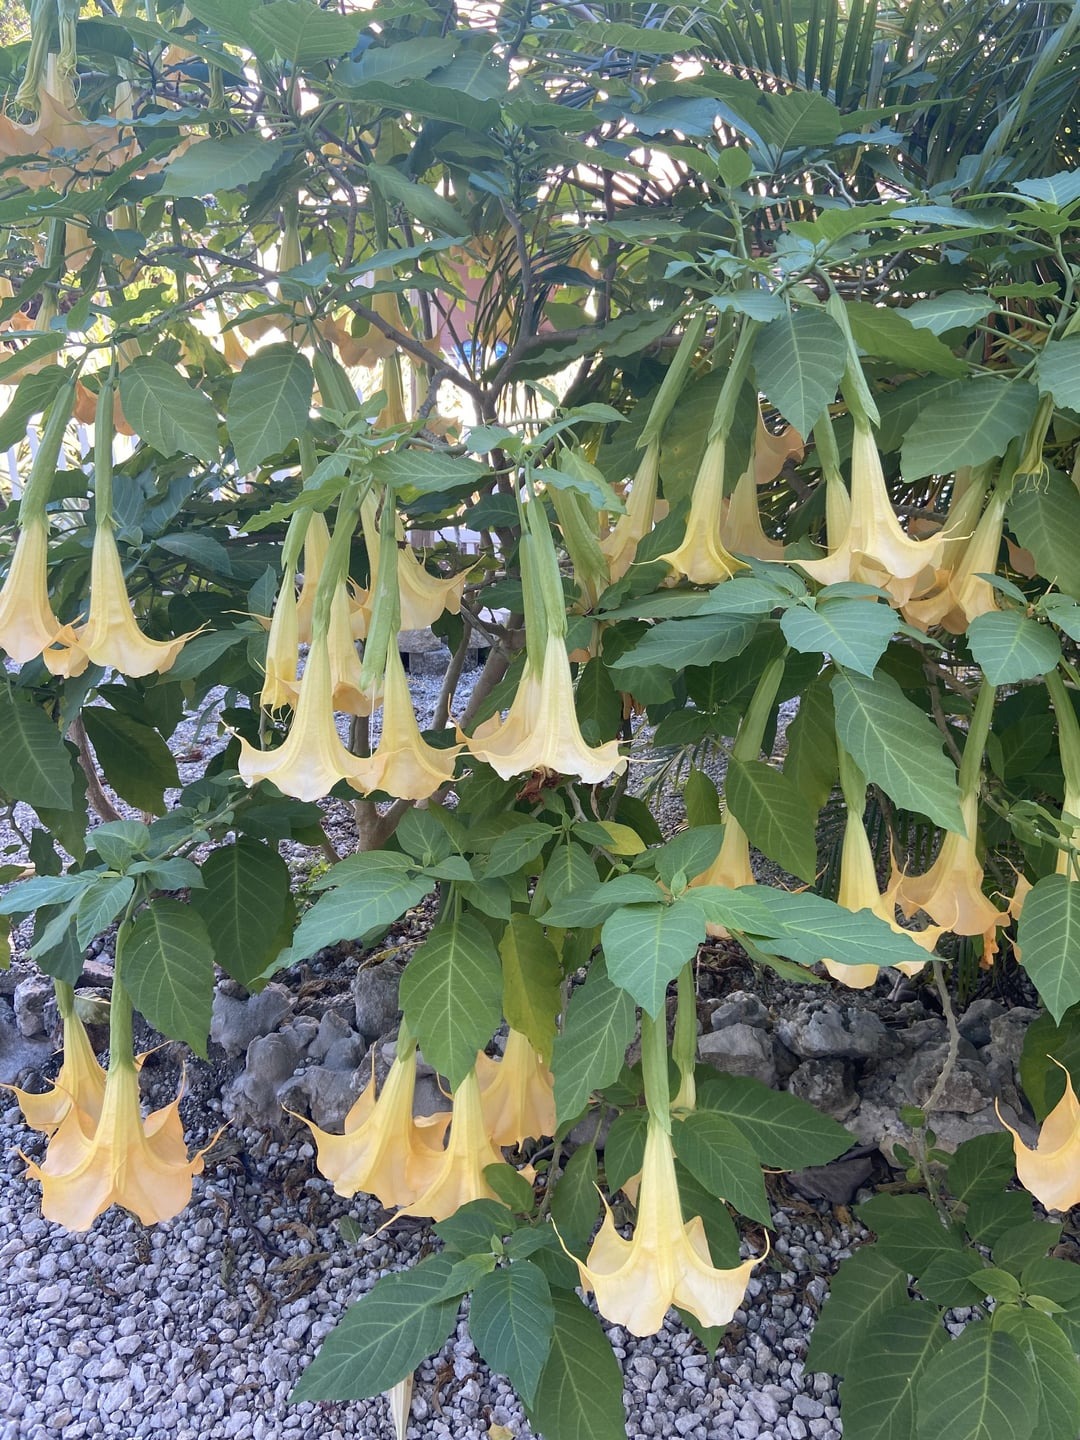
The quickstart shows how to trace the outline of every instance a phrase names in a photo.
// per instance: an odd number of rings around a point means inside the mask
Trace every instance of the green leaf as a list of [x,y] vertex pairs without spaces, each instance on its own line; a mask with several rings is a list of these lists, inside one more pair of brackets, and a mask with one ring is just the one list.
[[503,1011],[511,1028],[524,1034],[544,1059],[550,1062],[556,1030],[556,1019],[561,1007],[561,966],[555,947],[547,937],[541,924],[530,916],[514,913],[499,943],[503,980]]
[[829,1297],[815,1323],[805,1363],[808,1370],[826,1371],[839,1376],[851,1374],[853,1355],[863,1347],[866,1327],[886,1312],[904,1306],[908,1298],[908,1277],[873,1244],[866,1244],[842,1263],[831,1283]]
[[1056,1024],[1051,1016],[1043,1014],[1029,1026],[1025,1034],[1019,1069],[1022,1089],[1038,1120],[1042,1121],[1061,1099],[1065,1091],[1065,1075],[1061,1066],[1073,1077],[1074,1088],[1080,1089],[1080,1007],[1074,1007],[1065,1014],[1060,1024]]
[[123,800],[143,811],[153,814],[164,814],[167,807],[164,792],[180,785],[176,761],[158,731],[114,710],[95,705],[84,707],[82,715],[86,730],[106,780]]
[[1034,1370],[1015,1339],[984,1321],[970,1325],[960,1337],[936,1354],[928,1364],[917,1388],[917,1434],[920,1440],[1026,1440],[1034,1431],[1038,1416],[1039,1394]]
[[185,903],[161,897],[151,901],[138,916],[123,945],[122,976],[135,1005],[152,1026],[168,1037],[184,1040],[204,1060],[212,1010],[214,953],[203,920]]
[[672,1136],[677,1156],[703,1186],[712,1194],[723,1199],[740,1213],[767,1226],[772,1226],[772,1215],[766,1195],[761,1167],[754,1150],[740,1129],[732,1122],[715,1111],[698,1110],[672,1122]]
[[938,1254],[923,1270],[916,1281],[918,1290],[923,1297],[946,1309],[976,1305],[982,1302],[986,1293],[976,1277],[972,1274],[975,1258],[967,1248]]
[[930,718],[904,695],[896,681],[884,673],[871,678],[840,671],[831,680],[838,739],[865,775],[871,776],[898,806],[925,815],[943,827],[961,833],[965,832],[955,768],[942,752],[943,740]]
[[814,882],[817,866],[815,813],[794,782],[784,773],[761,761],[741,761],[733,758],[729,763],[726,779],[726,798],[730,812],[749,837],[750,843],[789,873],[809,883]]
[[0,899],[0,915],[22,915],[46,907],[67,903],[82,896],[96,881],[92,872],[71,874],[34,876],[12,887]]
[[1022,964],[1036,986],[1044,1003],[1056,1021],[1060,1022],[1065,1012],[1080,999],[1080,889],[1068,876],[1053,874],[1039,880],[1025,899],[1017,930],[1017,943],[1022,956]]
[[755,341],[753,360],[759,388],[801,435],[808,436],[827,405],[833,401],[847,362],[847,345],[842,331],[833,319],[822,311],[801,310],[787,313],[763,328]]
[[932,1358],[949,1345],[938,1308],[926,1302],[914,1302],[890,1309],[873,1319],[856,1339],[850,1373],[840,1386],[841,1412],[845,1440],[911,1440],[914,1434],[916,1393],[926,1368]]
[[15,393],[0,419],[0,452],[20,443],[24,437],[29,420],[35,415],[41,414],[51,403],[61,386],[68,378],[67,372],[60,366],[50,365],[37,372],[25,375],[20,379]]
[[1030,551],[1042,578],[1076,598],[1080,598],[1080,547],[1075,546],[1074,539],[1080,531],[1080,493],[1070,478],[1054,470],[1038,479],[1019,485],[1012,495],[1008,509],[1009,524],[1019,544]]
[[1061,646],[1054,629],[1018,611],[989,611],[974,618],[968,627],[968,639],[973,656],[990,682],[998,686],[1035,678],[1055,669],[1061,658]]
[[313,0],[273,0],[268,4],[254,7],[250,16],[251,32],[245,42],[259,48],[259,41],[270,46],[279,57],[295,65],[305,64],[347,56],[354,47],[365,20],[361,15],[349,16],[321,9]]
[[549,826],[537,821],[526,819],[523,823],[497,837],[491,846],[484,870],[485,879],[514,874],[524,866],[537,859],[543,849],[556,832]]
[[1038,201],[1052,208],[1063,209],[1073,204],[1080,196],[1080,168],[1058,172],[1048,177],[1027,178],[1013,182],[1013,188],[1020,194]]
[[1029,1308],[1004,1307],[994,1314],[994,1327],[1015,1339],[1035,1375],[1038,1391],[1038,1417],[1035,1428],[1041,1440],[1074,1440],[1080,1432],[1080,1365],[1069,1341],[1054,1320]]
[[817,814],[829,798],[837,778],[838,765],[836,750],[835,719],[829,672],[823,672],[802,693],[797,714],[787,730],[788,751],[783,772],[793,780]]
[[960,290],[946,292],[914,303],[902,312],[914,327],[925,329],[936,335],[959,329],[969,330],[994,312],[998,308],[990,297]]
[[256,129],[246,133],[201,141],[191,146],[167,166],[160,193],[169,196],[200,198],[214,193],[223,193],[261,180],[277,163],[284,153],[283,141],[267,137]]
[[619,1189],[632,1177],[640,1173],[643,1163],[648,1117],[644,1109],[633,1109],[622,1112],[611,1125],[604,1144],[604,1169],[607,1188],[612,1194]]
[[233,844],[222,846],[211,853],[201,869],[205,888],[192,894],[190,905],[203,920],[213,943],[216,961],[234,979],[249,989],[289,939],[284,933],[290,910],[290,877],[287,865],[274,848],[244,835]]
[[1014,1170],[1012,1143],[1007,1133],[977,1135],[958,1146],[948,1165],[948,1190],[958,1202],[969,1205],[978,1194],[1002,1192],[1011,1180]]
[[966,375],[967,367],[930,328],[914,326],[906,313],[867,301],[848,301],[844,307],[856,344],[867,354],[883,359],[899,369],[923,371],[949,376]]
[[1057,406],[1080,411],[1080,338],[1072,337],[1061,340],[1049,340],[1039,352],[1035,364],[1040,392],[1051,394]]
[[601,1207],[597,1184],[598,1166],[594,1144],[584,1144],[574,1150],[567,1161],[555,1185],[551,1203],[552,1220],[564,1244],[572,1251],[583,1251],[587,1245]]
[[782,633],[792,648],[802,653],[819,653],[829,656],[837,663],[870,678],[896,629],[897,619],[892,608],[869,599],[841,598],[834,599],[819,599],[815,606],[795,605],[785,611],[780,620]]
[[123,910],[134,893],[135,881],[129,876],[100,876],[83,893],[76,911],[76,937],[78,945],[84,950],[94,938],[110,925]]
[[681,670],[688,666],[702,666],[733,658],[744,650],[757,630],[760,617],[735,614],[720,616],[708,615],[682,620],[664,621],[648,630],[637,644],[610,662],[609,668],[616,671],[653,666],[666,670]]
[[[702,874],[715,860],[722,846],[723,831],[720,825],[697,827],[679,832],[661,846],[650,849],[647,855],[642,855],[641,862],[650,864],[664,885],[671,888],[677,875],[682,874],[688,881]],[[627,877],[618,877],[620,885],[625,886]],[[623,903],[631,903],[628,896]]]
[[465,1255],[491,1253],[493,1239],[499,1241],[516,1231],[521,1222],[501,1203],[488,1197],[465,1203],[451,1216],[432,1227],[444,1245]]
[[469,225],[452,204],[428,186],[410,181],[401,171],[389,165],[369,164],[367,168],[368,179],[387,204],[404,206],[406,213],[428,228],[456,236],[466,236],[469,232]]
[[1021,1224],[1010,1228],[997,1236],[993,1244],[992,1252],[995,1265],[1007,1270],[1016,1275],[1021,1274],[1028,1264],[1045,1256],[1047,1251],[1060,1240],[1062,1227],[1058,1224],[1032,1219],[1029,1214]]
[[400,1001],[410,1032],[416,1036],[426,1059],[456,1088],[475,1065],[477,1052],[486,1044],[501,1021],[501,973],[498,953],[488,930],[476,916],[465,913],[437,924],[412,956],[401,978]]
[[405,449],[373,456],[370,469],[377,479],[394,488],[414,491],[417,495],[449,493],[459,489],[476,490],[490,474],[490,469],[481,463],[431,450]]
[[356,875],[346,884],[321,897],[313,907],[304,914],[294,936],[292,954],[293,960],[300,960],[327,946],[343,941],[356,940],[391,923],[421,901],[433,887],[433,882],[424,877],[413,877],[401,869],[372,869],[369,873]]
[[1067,1335],[1076,1353],[1080,1354],[1080,1269],[1072,1262],[1040,1258],[1029,1263],[1025,1268],[1021,1278],[1026,1295],[1043,1297],[1061,1307],[1060,1313],[1055,1313],[1055,1323],[1059,1324]]
[[305,1372],[289,1398],[292,1403],[308,1400],[342,1401],[377,1396],[407,1377],[422,1360],[439,1350],[453,1328],[459,1308],[458,1298],[443,1296],[454,1262],[447,1254],[428,1256],[410,1269],[382,1277],[362,1299],[350,1307],[326,1339],[318,1355]]
[[602,959],[593,961],[583,985],[572,992],[563,1029],[555,1039],[552,1067],[554,1075],[556,1108],[560,1124],[576,1117],[585,1109],[591,1092],[614,1082],[623,1067],[626,1051],[633,1037],[635,1017],[633,1004],[628,994],[609,980]]
[[530,1260],[522,1260],[484,1276],[474,1288],[469,1309],[469,1331],[482,1359],[493,1371],[507,1376],[526,1404],[531,1403],[549,1352],[554,1324],[554,1312],[548,1280]]
[[212,403],[203,392],[189,384],[175,368],[154,356],[139,356],[120,372],[119,383],[121,402],[125,417],[137,434],[163,456],[193,455],[207,464],[214,462],[219,454],[217,414]]
[[840,1124],[797,1097],[786,1092],[778,1092],[754,1079],[712,1072],[701,1066],[698,1072],[698,1108],[718,1113],[733,1122],[746,1137],[759,1161],[768,1166],[789,1170],[825,1164],[843,1154],[854,1142],[850,1133]]
[[72,759],[64,744],[57,726],[29,696],[16,692],[8,684],[0,686],[0,732],[4,736],[0,749],[0,789],[8,799],[22,801],[34,807],[69,809],[73,802],[73,778]]
[[264,348],[247,361],[233,383],[229,398],[227,417],[228,432],[234,447],[237,465],[241,472],[250,472],[268,457],[279,455],[307,429],[314,385],[310,361],[288,342]]
[[992,1246],[1006,1231],[1030,1219],[1032,1211],[1031,1197],[1025,1192],[1007,1191],[994,1195],[976,1194],[970,1203],[964,1222],[966,1233],[980,1245]]
[[980,376],[971,380],[947,399],[933,402],[920,412],[917,421],[907,433],[901,453],[901,468],[904,480],[910,483],[929,475],[950,473],[962,465],[977,465],[1003,454],[1010,441],[1026,432],[1033,418],[1038,398],[1034,387],[1024,382],[993,376]]
[[945,1228],[935,1207],[925,1196],[905,1194],[879,1194],[858,1207],[858,1215],[866,1226],[877,1233],[880,1251],[907,1273],[917,1277],[940,1256],[963,1251],[963,1243],[955,1230]]
[[621,1371],[596,1316],[574,1295],[555,1292],[552,1296],[554,1328],[550,1350],[529,1412],[535,1428],[543,1430],[544,1440],[626,1440]]
[[673,905],[660,904],[625,907],[615,912],[603,925],[601,940],[611,980],[626,991],[648,1015],[655,1017],[663,1006],[668,984],[676,978],[683,965],[693,958],[705,938],[705,923],[701,910],[694,905],[676,901]]

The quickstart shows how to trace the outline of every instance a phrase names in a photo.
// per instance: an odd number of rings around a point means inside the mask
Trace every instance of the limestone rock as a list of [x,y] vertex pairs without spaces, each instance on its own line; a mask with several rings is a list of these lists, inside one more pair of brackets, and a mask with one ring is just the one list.
[[257,994],[236,996],[219,987],[214,996],[211,1020],[210,1037],[223,1048],[230,1059],[246,1053],[252,1041],[270,1034],[292,1013],[294,1002],[292,996],[284,986],[273,983]]

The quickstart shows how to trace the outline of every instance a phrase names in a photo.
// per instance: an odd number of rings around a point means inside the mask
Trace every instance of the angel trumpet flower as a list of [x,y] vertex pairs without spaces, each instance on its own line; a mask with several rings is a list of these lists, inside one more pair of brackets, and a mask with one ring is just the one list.
[[193,632],[165,641],[155,641],[145,635],[136,621],[128,595],[119,553],[111,523],[102,519],[96,526],[91,565],[90,609],[86,623],[76,633],[77,644],[91,662],[134,678],[167,673]]
[[556,1117],[553,1089],[555,1080],[548,1067],[524,1034],[511,1027],[502,1060],[495,1060],[482,1053],[477,1056],[476,1069],[485,1124],[490,1138],[495,1145],[515,1146],[530,1138],[535,1139],[556,1133]]
[[610,1208],[605,1203],[606,1217],[585,1261],[577,1260],[582,1286],[593,1291],[601,1314],[610,1322],[624,1326],[635,1336],[657,1334],[672,1305],[690,1312],[705,1326],[726,1326],[741,1303],[753,1269],[763,1256],[726,1270],[713,1267],[702,1220],[698,1215],[684,1223],[670,1137],[654,1117],[649,1118],[633,1238],[627,1241],[618,1234]]
[[381,734],[373,754],[360,762],[361,768],[351,783],[365,791],[382,791],[396,798],[417,801],[429,798],[453,777],[457,755],[463,747],[459,744],[439,749],[424,741],[416,718],[400,653],[395,640],[388,646],[383,681],[384,694]]
[[784,544],[766,535],[761,520],[753,469],[751,465],[739,478],[727,504],[721,526],[724,546],[732,552],[766,561],[781,561],[784,555]]
[[303,580],[297,602],[297,616],[298,638],[300,644],[310,644],[312,636],[312,620],[318,583],[330,544],[330,532],[324,515],[317,511],[311,511],[304,534],[303,547]]
[[[400,611],[399,625],[402,630],[426,629],[445,612],[459,614],[463,594],[469,571],[465,570],[449,578],[430,574],[409,543],[400,543],[397,554],[397,571]],[[355,638],[366,638],[370,624],[380,565],[375,502],[369,498],[362,507],[362,519],[370,566],[369,589],[356,595],[351,603],[351,626]],[[395,520],[398,542],[404,542],[404,527]]]
[[851,466],[851,503],[847,529],[830,554],[819,560],[797,562],[807,574],[824,585],[854,580],[886,589],[898,605],[906,603],[940,564],[944,544],[940,535],[921,541],[911,539],[902,528],[892,506],[885,483],[880,457],[870,423],[856,413]]
[[91,1124],[96,1125],[102,1113],[106,1082],[106,1076],[95,1055],[84,1025],[74,1009],[73,997],[69,989],[66,998],[60,990],[61,981],[56,983],[63,1012],[63,1061],[52,1090],[38,1094],[30,1093],[13,1086],[8,1087],[15,1096],[27,1124],[33,1129],[52,1136],[73,1109],[79,1110]]
[[630,486],[625,512],[617,518],[614,525],[607,535],[600,540],[600,549],[607,562],[609,582],[613,583],[622,577],[633,563],[639,544],[651,530],[657,518],[657,491],[659,475],[660,447],[658,440],[653,440],[647,445]]
[[365,782],[365,761],[349,752],[337,731],[333,709],[330,658],[325,634],[313,640],[304,674],[300,682],[296,707],[286,741],[274,750],[259,751],[241,737],[238,771],[245,784],[252,786],[262,780],[271,781],[282,793],[304,801],[312,801],[325,797],[339,781],[344,780],[362,793],[368,788]]
[[[731,888],[753,885],[757,882],[751,864],[749,839],[745,831],[729,812],[725,818],[720,849],[716,858],[707,869],[691,881],[691,886],[720,886]],[[722,925],[709,921],[705,927],[711,938],[727,938],[730,932]]]
[[1002,1117],[999,1105],[995,1102],[998,1118],[1012,1136],[1017,1173],[1020,1182],[1046,1209],[1063,1212],[1080,1203],[1080,1107],[1069,1072],[1055,1060],[1065,1072],[1065,1094],[1042,1123],[1036,1149],[1027,1148],[1018,1133]]
[[294,705],[298,688],[297,672],[299,652],[297,602],[292,566],[286,565],[280,591],[273,609],[267,642],[264,682],[260,694],[260,704],[264,709],[277,710]]
[[658,557],[668,563],[673,573],[669,580],[673,584],[683,575],[694,584],[709,585],[725,582],[747,566],[728,551],[721,537],[724,506],[724,479],[727,444],[726,433],[719,433],[708,441],[694,484],[684,538],[676,550]]
[[[48,593],[47,574],[48,522],[43,514],[28,518],[21,527],[8,574],[0,591],[0,646],[15,663],[22,664],[45,653],[55,665],[76,639],[72,627],[63,625],[54,614]],[[79,674],[87,663],[84,657],[78,669],[65,669],[56,673]],[[50,653],[48,648],[55,645],[65,647]]]
[[801,462],[805,452],[805,440],[793,426],[787,425],[776,435],[766,427],[759,406],[756,420],[753,459],[754,482],[759,486],[776,479],[789,458]]
[[433,1175],[422,1193],[400,1209],[398,1213],[430,1218],[437,1221],[447,1218],[463,1205],[480,1198],[498,1198],[483,1174],[487,1166],[506,1163],[487,1135],[478,1079],[474,1069],[461,1083],[454,1092],[447,1148],[439,1154]]
[[577,777],[589,784],[599,784],[626,768],[627,759],[620,755],[617,740],[594,747],[588,746],[580,732],[574,701],[573,684],[563,635],[552,632],[548,637],[540,666],[534,666],[531,656],[527,658],[517,692],[505,719],[494,718],[481,725],[465,742],[472,755],[490,765],[504,780],[540,769]]
[[[995,573],[999,559],[1009,487],[999,487],[991,497],[968,540],[954,569],[945,575],[942,587],[933,595],[914,599],[903,607],[905,619],[923,630],[936,623],[954,634],[962,634],[977,616],[998,608],[996,594],[990,582],[981,577]],[[966,494],[960,508],[962,515],[968,508]],[[942,534],[948,545],[950,526]]]
[[1075,880],[1080,866],[1080,766],[1080,725],[1070,696],[1059,670],[1055,669],[1043,677],[1050,695],[1058,727],[1058,743],[1064,778],[1061,844],[1055,869],[1056,873]]
[[408,1205],[427,1189],[442,1161],[442,1145],[450,1113],[429,1117],[430,1123],[418,1125],[413,1115],[416,1072],[415,1047],[399,1035],[398,1053],[377,1097],[374,1069],[369,1083],[345,1117],[343,1135],[330,1134],[302,1117],[316,1140],[318,1170],[332,1182],[335,1192],[348,1198],[359,1191],[374,1194],[386,1209]]

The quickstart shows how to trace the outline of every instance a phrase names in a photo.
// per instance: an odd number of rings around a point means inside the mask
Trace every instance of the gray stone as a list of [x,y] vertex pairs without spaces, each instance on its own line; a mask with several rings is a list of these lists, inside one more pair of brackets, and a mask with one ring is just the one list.
[[352,990],[355,1012],[355,1027],[369,1045],[396,1027],[399,1013],[398,992],[401,970],[394,961],[386,960],[377,965],[361,969],[353,981]]
[[973,1000],[958,1020],[958,1027],[962,1036],[969,1042],[977,1047],[985,1046],[991,1039],[991,1022],[1006,1013],[1004,1006],[989,997]]
[[[308,1057],[316,1062],[323,1063],[333,1048],[341,1042],[350,1040],[359,1045],[359,1038],[346,1019],[334,1010],[327,1010],[321,1018],[316,1036],[307,1048]],[[339,1065],[332,1068],[344,1068]]]
[[751,992],[737,991],[718,1003],[710,1015],[710,1025],[713,1030],[718,1030],[737,1023],[760,1027],[767,1026],[769,1018],[769,1012],[761,1000]]
[[[435,1075],[418,1076],[415,1089],[413,1110],[415,1116],[424,1116],[446,1111],[451,1108],[451,1102],[439,1085]],[[590,1136],[595,1126],[595,1117],[591,1116]]]
[[274,1129],[282,1127],[283,1118],[278,1090],[294,1073],[303,1053],[303,1035],[297,1026],[290,1026],[275,1033],[254,1039],[249,1043],[244,1069],[234,1082],[226,1087],[222,1099],[223,1111],[228,1119],[241,1123],[249,1121],[264,1128]]
[[324,1129],[340,1131],[347,1115],[364,1087],[357,1071],[334,1070],[324,1066],[313,1065],[280,1086],[277,1093],[277,1100],[285,1109],[308,1113],[315,1124]]
[[852,1005],[828,1004],[812,1011],[807,1005],[795,1007],[792,1015],[783,1019],[778,1026],[778,1035],[783,1044],[795,1054],[804,1058],[825,1057],[860,1059],[880,1058],[898,1054],[902,1046],[874,1012]]
[[852,1084],[851,1065],[843,1060],[828,1058],[811,1058],[803,1061],[788,1079],[788,1090],[836,1119],[843,1120],[855,1110],[859,1102]]
[[19,982],[15,989],[13,997],[15,1021],[20,1034],[25,1038],[30,1039],[46,1035],[49,1028],[46,1008],[54,998],[54,988],[51,980],[38,976],[32,976]]
[[703,1035],[699,1042],[699,1053],[702,1060],[730,1074],[755,1078],[774,1088],[778,1083],[777,1053],[772,1037],[765,1032],[748,1024],[734,1023],[719,1030]]
[[28,1039],[20,1033],[10,1012],[6,1006],[0,1006],[0,1083],[7,1084],[16,1083],[29,1072],[41,1069],[47,1064],[55,1048],[47,1037]]
[[258,993],[248,996],[234,996],[219,989],[214,995],[210,1032],[211,1039],[223,1047],[229,1059],[244,1054],[254,1040],[270,1035],[292,1011],[294,1002],[288,990],[280,984],[271,984]]
[[[985,1068],[978,1059],[961,1056],[950,1070],[936,1107],[943,1111],[972,1114],[982,1110],[992,1101],[993,1093]],[[921,1106],[925,1103],[936,1085],[946,1063],[948,1051],[947,1044],[921,1050],[913,1057],[899,1077],[900,1094],[905,1102]]]
[[1011,1064],[1015,1073],[1018,1067],[1027,1030],[1040,1015],[1039,1011],[1024,1007],[1015,1007],[990,1021],[989,1059],[1006,1060]]
[[823,1166],[811,1167],[792,1173],[788,1176],[788,1183],[804,1198],[814,1200],[825,1200],[832,1205],[846,1205],[851,1203],[859,1189],[870,1179],[874,1166],[869,1155],[855,1155],[850,1158],[842,1158]]

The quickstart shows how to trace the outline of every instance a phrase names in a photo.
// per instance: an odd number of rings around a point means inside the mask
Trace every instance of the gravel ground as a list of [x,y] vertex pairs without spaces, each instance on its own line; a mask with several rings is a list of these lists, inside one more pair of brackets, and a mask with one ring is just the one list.
[[[21,1178],[20,1147],[36,1157],[42,1142],[23,1125],[17,1106],[0,1097],[0,1440],[47,1440],[97,1435],[117,1440],[165,1434],[172,1440],[217,1440],[221,1437],[390,1437],[392,1430],[384,1401],[289,1406],[290,1389],[338,1318],[381,1274],[409,1265],[431,1243],[428,1229],[412,1221],[375,1235],[386,1214],[368,1196],[342,1201],[314,1169],[312,1147],[303,1141],[268,1145],[262,1133],[230,1131],[210,1158],[188,1209],[173,1221],[148,1230],[123,1211],[110,1210],[84,1235],[71,1235],[39,1218],[36,1187]],[[759,1269],[715,1359],[674,1322],[644,1341],[611,1327],[609,1334],[625,1373],[628,1436],[688,1437],[692,1440],[829,1440],[841,1434],[832,1378],[804,1374],[801,1358],[830,1276],[857,1236],[829,1210],[799,1203],[776,1213],[773,1254]],[[418,1371],[408,1436],[479,1440],[499,1425],[523,1440],[532,1433],[507,1383],[491,1377],[478,1359],[463,1319],[454,1339]],[[204,721],[200,736],[193,718],[181,724],[171,744],[181,758],[182,782],[194,780],[221,741]],[[184,1110],[190,1141],[203,1143],[221,1117],[189,1091]],[[430,720],[441,677],[420,672],[410,678],[422,725]],[[355,835],[349,806],[329,801],[328,831],[341,854]],[[666,830],[682,815],[674,796],[659,812]],[[285,845],[286,858],[310,865],[311,851]],[[463,704],[479,672],[463,675],[458,704]]]
[[[86,1235],[71,1235],[39,1218],[35,1189],[20,1178],[19,1147],[37,1150],[13,1104],[0,1111],[0,1316],[0,1440],[74,1440],[85,1435],[130,1440],[165,1434],[172,1440],[272,1440],[307,1435],[388,1440],[393,1433],[384,1401],[289,1406],[290,1389],[340,1315],[385,1272],[409,1265],[429,1242],[427,1229],[410,1221],[376,1236],[385,1213],[368,1196],[342,1201],[314,1170],[310,1144],[269,1145],[255,1132],[233,1135],[220,1159],[210,1158],[187,1211],[169,1223],[148,1229],[118,1209],[101,1216]],[[801,1358],[830,1274],[852,1245],[853,1230],[802,1205],[798,1213],[776,1212],[773,1255],[761,1266],[715,1360],[675,1323],[641,1341],[612,1326],[608,1333],[624,1368],[628,1436],[686,1437],[690,1440],[831,1440],[841,1434],[832,1379],[804,1373]],[[417,1373],[408,1437],[480,1440],[498,1425],[524,1440],[532,1433],[511,1390],[482,1367],[461,1320],[456,1337]]]

